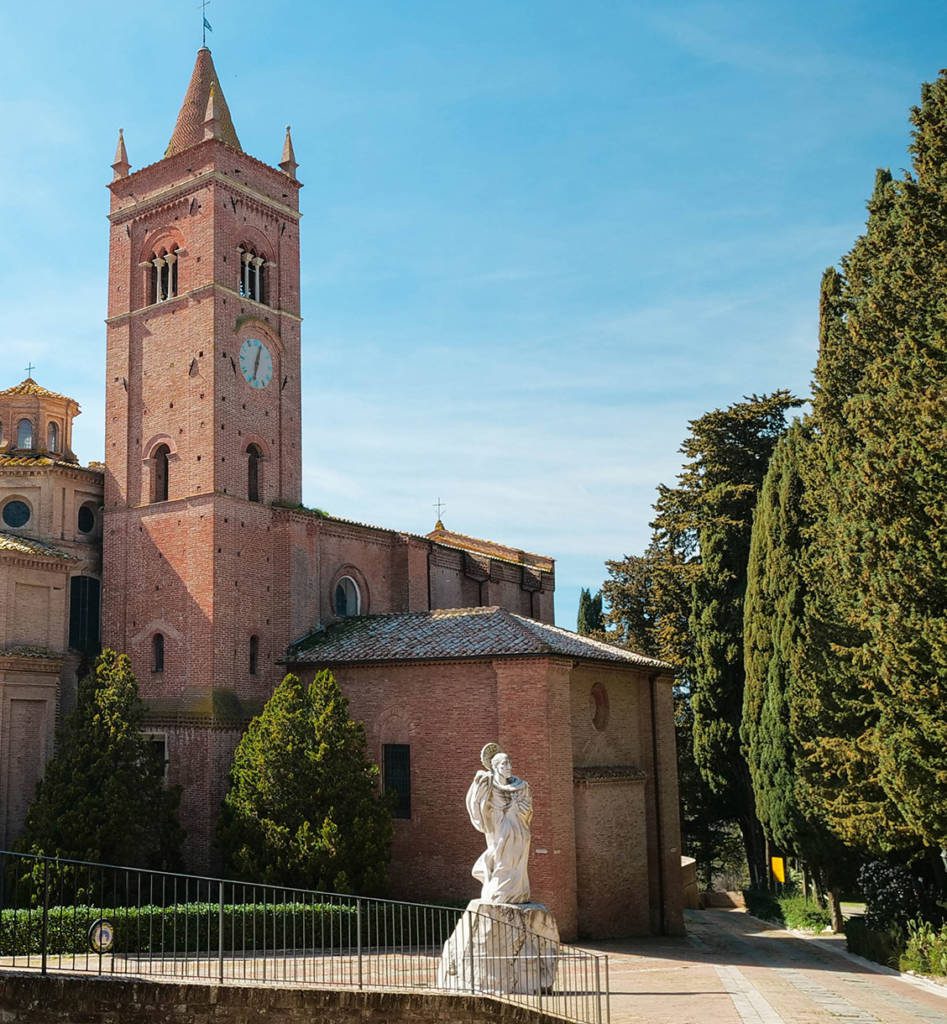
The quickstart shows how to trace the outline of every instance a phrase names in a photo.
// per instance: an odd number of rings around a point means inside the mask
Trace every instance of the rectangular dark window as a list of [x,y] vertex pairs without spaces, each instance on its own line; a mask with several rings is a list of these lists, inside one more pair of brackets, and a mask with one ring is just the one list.
[[405,744],[385,744],[383,748],[383,786],[386,793],[393,792],[395,796],[392,815],[396,818],[410,819],[411,815],[410,746]]
[[147,741],[149,754],[160,767],[163,779],[167,781],[169,759],[167,749],[167,741],[164,734],[146,733],[145,737]]
[[97,655],[100,648],[100,581],[92,577],[77,576],[70,580],[70,590],[69,647],[88,655]]

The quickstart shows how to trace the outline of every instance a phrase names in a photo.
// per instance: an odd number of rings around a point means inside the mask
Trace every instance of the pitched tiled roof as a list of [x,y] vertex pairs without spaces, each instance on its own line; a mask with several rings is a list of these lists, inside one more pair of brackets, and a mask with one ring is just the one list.
[[451,547],[484,555],[504,561],[527,565],[534,568],[552,571],[555,563],[550,557],[510,547],[494,541],[473,537],[447,530],[439,519],[434,529],[426,535],[428,539],[447,547]]
[[48,543],[27,537],[0,531],[0,552],[11,552],[17,554],[59,559],[65,561],[72,561],[76,560],[71,554]]
[[583,659],[621,663],[672,672],[670,666],[660,661],[495,607],[482,607],[358,617],[347,619],[316,631],[294,645],[285,659],[290,664],[319,664],[555,655]]
[[0,452],[0,470],[12,468],[26,468],[60,466],[72,470],[79,470],[100,475],[104,474],[104,463],[91,462],[86,468],[82,466],[76,461],[71,461],[63,457],[53,457],[46,453],[35,453],[27,452],[7,453]]
[[214,95],[213,114],[215,121],[215,137],[234,149],[243,152],[234,127],[229,109],[223,94],[209,49],[202,47],[198,52],[191,79],[179,112],[175,127],[165,153],[166,157],[182,151],[203,141],[205,117],[212,91]]
[[20,383],[0,392],[0,397],[15,396],[22,395],[56,399],[73,402],[69,397],[51,391],[41,386],[31,377],[28,377]]

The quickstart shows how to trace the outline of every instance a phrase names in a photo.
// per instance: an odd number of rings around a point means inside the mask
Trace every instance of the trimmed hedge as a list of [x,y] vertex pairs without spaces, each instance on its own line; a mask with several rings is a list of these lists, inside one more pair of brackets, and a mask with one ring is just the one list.
[[[89,928],[98,919],[107,919],[115,928],[112,952],[124,956],[215,953],[219,947],[219,903],[192,903],[170,907],[104,908],[85,906],[51,907],[48,914],[46,950],[48,954],[90,953]],[[225,952],[262,951],[322,948],[340,949],[356,946],[357,914],[356,906],[285,904],[241,904],[224,906],[223,946]],[[42,911],[32,908],[0,911],[0,957],[42,953]]]
[[905,947],[905,937],[900,928],[894,927],[884,930],[870,929],[862,917],[852,917],[845,922],[844,928],[848,951],[889,967],[898,968],[900,957]]

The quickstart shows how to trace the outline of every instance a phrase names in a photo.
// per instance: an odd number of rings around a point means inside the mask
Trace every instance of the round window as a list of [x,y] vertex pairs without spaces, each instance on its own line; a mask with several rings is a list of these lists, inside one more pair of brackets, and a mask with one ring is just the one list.
[[19,528],[25,526],[29,521],[31,517],[31,511],[29,507],[25,502],[18,500],[11,500],[3,508],[2,515],[3,523],[12,528]]
[[95,526],[95,514],[91,505],[83,504],[78,511],[77,520],[77,525],[80,532],[88,534],[94,530]]

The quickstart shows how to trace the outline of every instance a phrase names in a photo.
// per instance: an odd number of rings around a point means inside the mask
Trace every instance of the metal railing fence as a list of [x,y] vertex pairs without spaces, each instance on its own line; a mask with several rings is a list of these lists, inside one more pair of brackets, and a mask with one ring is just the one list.
[[486,996],[531,1007],[582,1024],[609,1024],[608,957],[558,943],[495,915],[442,906],[418,904],[0,851],[0,968],[120,975],[339,989],[440,991]]

